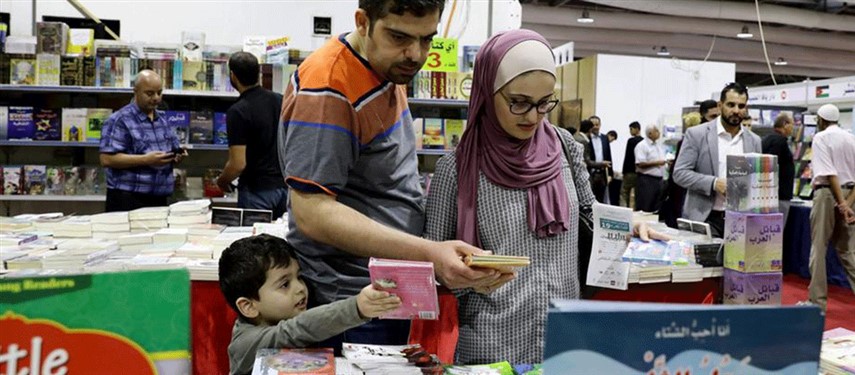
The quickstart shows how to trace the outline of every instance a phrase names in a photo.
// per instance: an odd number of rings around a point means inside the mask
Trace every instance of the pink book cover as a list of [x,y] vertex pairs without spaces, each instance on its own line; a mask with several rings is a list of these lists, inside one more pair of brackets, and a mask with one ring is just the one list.
[[386,291],[399,297],[402,302],[402,306],[396,310],[380,318],[382,319],[412,319],[435,320],[439,317],[438,299],[433,264],[429,262],[409,261],[371,258],[369,262],[369,271],[372,284],[379,290]]

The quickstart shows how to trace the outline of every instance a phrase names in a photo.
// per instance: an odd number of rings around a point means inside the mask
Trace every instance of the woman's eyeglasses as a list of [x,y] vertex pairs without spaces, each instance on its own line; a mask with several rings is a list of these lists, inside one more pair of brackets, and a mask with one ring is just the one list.
[[528,101],[517,101],[506,96],[504,92],[500,91],[500,93],[505,100],[509,103],[509,108],[511,113],[517,115],[525,115],[534,108],[540,114],[547,114],[555,108],[560,101],[556,99],[550,100],[545,100],[535,103]]

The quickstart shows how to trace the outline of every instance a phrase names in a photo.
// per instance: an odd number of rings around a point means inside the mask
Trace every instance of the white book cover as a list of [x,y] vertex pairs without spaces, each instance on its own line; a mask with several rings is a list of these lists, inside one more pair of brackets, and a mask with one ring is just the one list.
[[211,222],[212,213],[210,211],[201,214],[189,215],[182,215],[178,216],[170,215],[167,219],[168,224],[169,224],[171,228],[173,224],[185,224],[203,224]]
[[129,216],[130,220],[145,220],[166,219],[169,213],[169,207],[165,206],[161,207],[147,207],[133,210],[129,212]]
[[131,219],[130,224],[131,230],[137,229],[142,230],[148,231],[152,231],[168,227],[168,222],[164,219],[144,220],[137,220]]
[[118,240],[119,245],[128,245],[149,244],[153,244],[154,232],[147,232],[145,233],[131,234],[120,237]]
[[38,54],[36,62],[37,67],[36,74],[36,84],[42,86],[60,86],[60,63],[61,57],[57,54]]
[[86,130],[88,125],[87,108],[63,108],[61,115],[62,116],[61,121],[62,135],[61,140],[64,142],[86,142]]
[[93,232],[130,232],[130,224],[127,222],[123,223],[119,222],[120,223],[96,223],[92,224],[92,228]]
[[178,202],[174,203],[169,206],[169,214],[172,215],[182,213],[197,213],[205,211],[210,207],[211,203],[210,199],[199,199],[197,200],[191,200]]
[[186,242],[187,236],[187,229],[171,228],[164,228],[157,231],[154,236],[154,244],[173,243],[178,242],[182,243]]

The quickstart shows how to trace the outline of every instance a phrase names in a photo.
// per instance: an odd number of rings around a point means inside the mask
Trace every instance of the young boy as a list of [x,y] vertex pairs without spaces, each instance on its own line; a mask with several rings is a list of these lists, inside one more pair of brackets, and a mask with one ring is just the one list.
[[219,262],[219,277],[221,290],[229,304],[240,315],[234,325],[231,342],[228,348],[231,374],[251,374],[257,348],[299,348],[322,341],[400,307],[400,298],[367,286],[356,296],[307,310],[308,290],[299,275],[299,267],[293,247],[281,238],[264,234],[236,241],[224,251]]

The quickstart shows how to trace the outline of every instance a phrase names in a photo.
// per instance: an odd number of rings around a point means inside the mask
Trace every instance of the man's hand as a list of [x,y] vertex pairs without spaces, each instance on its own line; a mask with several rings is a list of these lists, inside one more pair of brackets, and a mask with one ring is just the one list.
[[472,254],[480,254],[484,251],[461,241],[436,242],[429,253],[429,259],[434,264],[435,272],[439,282],[450,289],[470,288],[482,287],[495,284],[500,279],[501,273],[495,270],[478,268],[471,268],[464,263],[462,259],[467,255]]
[[362,289],[356,298],[358,311],[362,318],[375,318],[393,311],[401,306],[401,299],[385,291],[376,290],[373,285],[368,285]]
[[223,178],[225,176],[221,175],[217,178],[216,182],[217,186],[224,192],[227,193],[232,192],[231,181],[225,181],[227,180]]
[[144,161],[146,165],[151,166],[162,166],[170,164],[174,161],[175,157],[174,153],[168,152],[156,151],[152,151],[144,154]]
[[602,164],[604,168],[610,168],[612,164],[611,165],[611,161],[603,161]]
[[516,278],[516,273],[502,273],[499,279],[495,282],[491,284],[484,286],[472,288],[477,292],[483,294],[489,294],[495,291],[500,287],[510,281]]
[[189,154],[187,150],[182,148],[180,153],[176,153],[174,159],[174,163],[176,164],[180,164]]
[[649,228],[645,222],[641,222],[639,223],[634,223],[633,228],[632,235],[638,237],[642,240],[646,242],[652,239],[666,241],[672,240],[670,236],[660,233],[654,230]]
[[846,224],[850,225],[855,224],[855,211],[853,211],[852,207],[844,204],[837,204],[837,208],[842,215]]
[[727,187],[726,178],[716,178],[714,187],[715,191],[723,195],[727,195],[726,194]]

